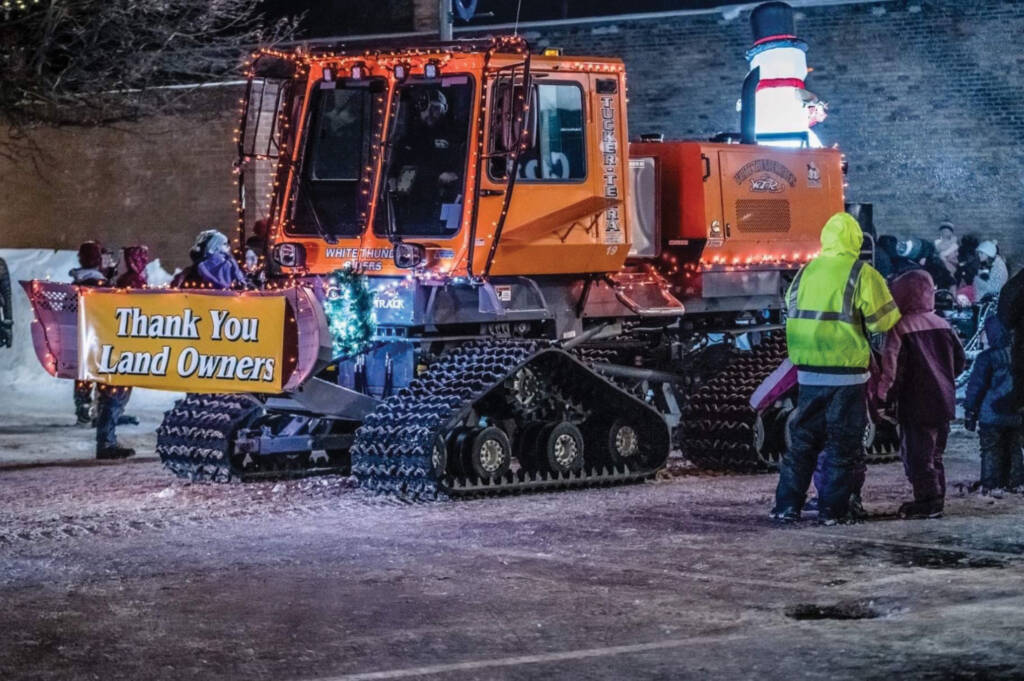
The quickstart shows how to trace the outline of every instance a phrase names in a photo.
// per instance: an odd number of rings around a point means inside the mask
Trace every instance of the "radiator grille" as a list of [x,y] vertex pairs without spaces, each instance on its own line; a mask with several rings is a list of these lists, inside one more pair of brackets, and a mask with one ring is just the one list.
[[737,229],[741,232],[764,233],[786,233],[791,229],[789,201],[782,199],[738,199],[736,203]]

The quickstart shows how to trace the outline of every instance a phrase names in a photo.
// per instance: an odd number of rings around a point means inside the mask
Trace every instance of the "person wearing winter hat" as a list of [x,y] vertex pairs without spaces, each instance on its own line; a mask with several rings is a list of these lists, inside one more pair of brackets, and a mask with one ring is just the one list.
[[123,249],[123,255],[126,271],[117,278],[115,285],[120,288],[144,288],[148,282],[146,272],[146,267],[149,262],[148,248],[144,245],[128,246]]
[[175,276],[171,286],[203,286],[216,289],[247,288],[246,277],[232,255],[228,238],[222,232],[212,229],[199,232],[189,253],[193,264]]
[[93,286],[102,286],[108,283],[107,278],[103,272],[103,246],[97,241],[86,241],[80,245],[77,255],[79,266],[68,271],[72,279],[72,283],[76,285]]
[[817,521],[827,525],[855,520],[857,508],[851,508],[851,500],[859,496],[864,464],[863,436],[867,421],[867,389],[871,352],[867,333],[885,333],[897,323],[901,316],[882,276],[870,265],[859,259],[864,235],[856,218],[844,211],[831,216],[821,231],[821,254],[804,266],[795,277],[786,294],[787,309],[786,332],[789,359],[798,369],[798,406],[789,430],[792,439],[780,464],[775,503],[769,517],[784,523],[799,521],[820,453],[823,457]]
[[996,297],[1008,280],[1008,271],[1004,260],[998,253],[998,245],[996,241],[986,240],[980,243],[976,250],[979,260],[979,269],[974,281],[976,300],[980,302],[987,297]]
[[959,244],[955,234],[953,222],[945,221],[939,224],[938,235],[934,242],[935,249],[938,257],[945,266],[950,274],[954,274],[957,268],[958,258]]
[[[118,459],[133,456],[135,450],[118,445],[116,434],[116,427],[123,414],[131,389],[87,381],[76,381],[74,387],[74,400],[77,425],[87,426],[93,423],[91,412],[93,405],[93,393],[95,389],[96,459]],[[104,261],[105,248],[97,241],[88,241],[81,244],[78,251],[79,267],[69,271],[74,284],[81,286],[109,286],[110,282],[105,270],[108,266]]]
[[1022,417],[1015,404],[1010,333],[996,314],[985,319],[985,332],[988,348],[980,353],[975,359],[967,386],[964,404],[966,430],[973,431],[980,427],[981,473],[979,484],[981,493],[998,497],[1003,490],[1016,491],[1024,485],[1024,460],[1022,456]]
[[[103,261],[103,247],[98,241],[90,240],[80,244],[77,255],[79,266],[68,271],[73,284],[81,286],[105,286],[108,282],[102,271]],[[91,412],[93,407],[95,383],[88,381],[75,380],[73,392],[73,401],[75,409],[76,421],[79,426],[89,426],[92,422]]]
[[881,375],[875,389],[878,400],[883,403],[893,401],[897,404],[900,428],[901,454],[907,477],[913,488],[913,501],[902,504],[898,513],[905,518],[931,518],[940,516],[943,511],[946,485],[943,460],[951,420],[955,417],[955,379],[964,370],[965,354],[959,339],[946,321],[934,313],[935,287],[931,277],[925,270],[915,270],[897,277],[891,284],[892,296],[902,316],[899,322],[885,336],[881,360]]
[[912,238],[907,238],[896,241],[895,250],[895,256],[892,260],[893,269],[888,278],[892,278],[908,271],[922,268],[918,260],[921,256],[922,246],[920,239]]

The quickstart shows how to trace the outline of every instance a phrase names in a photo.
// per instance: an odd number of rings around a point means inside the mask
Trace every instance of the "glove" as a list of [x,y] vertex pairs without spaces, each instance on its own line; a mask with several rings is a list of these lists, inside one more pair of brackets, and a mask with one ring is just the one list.
[[977,422],[977,414],[971,413],[966,413],[964,421],[964,426],[967,431],[974,432],[976,431],[978,423]]

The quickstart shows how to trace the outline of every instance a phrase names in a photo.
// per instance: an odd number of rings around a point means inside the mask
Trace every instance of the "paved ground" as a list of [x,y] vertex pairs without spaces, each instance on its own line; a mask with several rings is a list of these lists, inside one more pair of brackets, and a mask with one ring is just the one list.
[[[906,522],[890,516],[907,491],[898,465],[875,466],[868,475],[867,504],[874,520],[854,527],[774,527],[765,519],[774,477],[679,475],[660,482],[601,490],[410,506],[365,495],[342,477],[224,486],[184,484],[169,477],[154,460],[102,465],[85,461],[78,441],[89,436],[42,410],[0,422],[0,666],[0,679],[662,679],[1024,679],[1024,498],[952,497],[945,520]],[[960,432],[951,439],[950,480],[976,477],[975,437]],[[145,425],[124,435],[144,452],[152,450],[151,415]],[[12,448],[40,450],[35,457],[11,456]],[[77,457],[70,465],[26,465]]]

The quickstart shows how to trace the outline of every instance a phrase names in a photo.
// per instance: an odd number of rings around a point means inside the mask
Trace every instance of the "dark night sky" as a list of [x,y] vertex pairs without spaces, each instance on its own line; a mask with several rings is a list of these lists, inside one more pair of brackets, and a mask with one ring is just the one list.
[[[412,30],[412,0],[264,0],[264,10],[270,17],[307,12],[301,37],[316,37],[370,33],[406,32]],[[522,0],[520,21],[531,21],[628,13],[651,12],[713,7],[741,3],[728,0]],[[492,23],[509,23],[515,19],[516,0],[478,0],[477,15],[493,12],[491,17],[475,17],[469,26],[482,26]],[[456,27],[468,25],[456,19]]]

